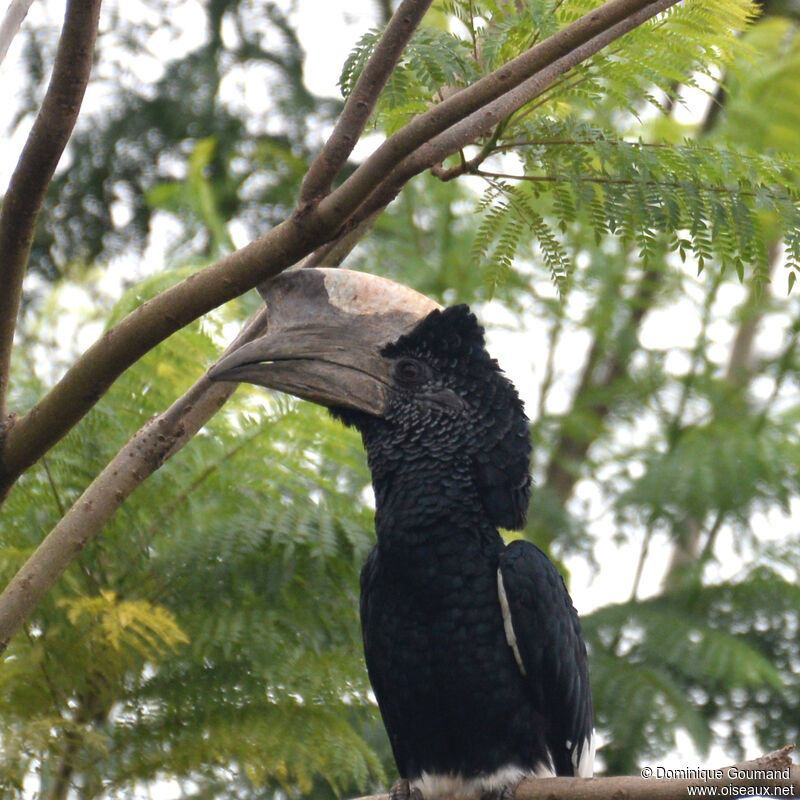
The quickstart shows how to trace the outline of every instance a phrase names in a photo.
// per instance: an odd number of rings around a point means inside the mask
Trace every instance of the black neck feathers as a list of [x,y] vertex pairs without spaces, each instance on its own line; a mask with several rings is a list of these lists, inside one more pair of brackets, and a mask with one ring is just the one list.
[[485,349],[484,331],[466,305],[433,311],[410,332],[384,348],[381,355],[396,365],[385,414],[380,417],[340,410],[333,413],[361,431],[373,477],[380,519],[385,519],[390,508],[393,515],[418,518],[423,513],[441,522],[451,516],[454,524],[467,512],[474,527],[480,521],[496,527],[517,528],[524,526],[530,490],[529,465],[531,450],[527,419],[515,389]]

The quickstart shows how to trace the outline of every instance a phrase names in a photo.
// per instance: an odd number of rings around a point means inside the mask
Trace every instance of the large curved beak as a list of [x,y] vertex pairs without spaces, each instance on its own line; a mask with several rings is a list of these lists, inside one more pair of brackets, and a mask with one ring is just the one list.
[[263,292],[268,314],[268,329],[265,335],[243,345],[221,359],[208,373],[213,380],[247,382],[282,391],[330,407],[343,407],[360,410],[379,416],[383,413],[391,380],[390,363],[381,356],[381,349],[415,327],[419,321],[440,306],[428,298],[400,284],[372,275],[348,270],[314,268],[282,273],[270,282]]

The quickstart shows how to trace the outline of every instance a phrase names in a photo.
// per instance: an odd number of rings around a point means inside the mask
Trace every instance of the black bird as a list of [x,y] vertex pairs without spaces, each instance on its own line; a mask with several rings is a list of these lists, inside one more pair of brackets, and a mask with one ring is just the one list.
[[337,417],[360,430],[368,456],[376,500],[377,542],[361,573],[361,615],[367,668],[401,776],[393,797],[508,797],[523,776],[591,775],[594,754],[591,698],[585,646],[576,614],[560,574],[539,548],[524,540],[505,545],[497,527],[516,529],[524,525],[530,489],[529,464],[531,448],[526,417],[515,389],[485,349],[483,331],[466,305],[443,308],[408,288],[374,276],[343,270],[307,269],[279,275],[264,292],[270,320],[267,334],[222,358],[209,374],[216,380],[253,382],[323,404]]

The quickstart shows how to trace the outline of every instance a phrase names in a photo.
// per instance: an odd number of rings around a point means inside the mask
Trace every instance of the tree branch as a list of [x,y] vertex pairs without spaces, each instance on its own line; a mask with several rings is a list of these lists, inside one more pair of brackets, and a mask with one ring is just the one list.
[[[0,598],[0,654],[4,651],[10,639],[64,571],[104,526],[111,516],[135,489],[170,457],[180,450],[221,407],[238,386],[232,383],[212,383],[205,374],[164,413],[146,422],[95,479],[52,530],[5,588]],[[266,308],[262,308],[252,318],[228,348],[226,352],[262,334],[267,321]]]
[[332,182],[346,161],[362,132],[388,79],[398,63],[403,51],[433,0],[403,0],[391,18],[377,46],[369,58],[350,95],[332,133],[306,175],[300,190],[299,204],[301,208],[327,194],[330,190]]
[[[582,24],[592,13],[586,15],[469,88],[455,95],[414,120],[389,139],[340,187],[320,203],[319,212],[324,215],[329,207],[336,208],[340,197],[348,198],[348,183],[357,178],[360,171],[374,158],[376,175],[387,175],[351,218],[350,224],[354,224],[387,206],[412,177],[434,166],[491,131],[510,115],[544,92],[553,82],[570,69],[594,55],[609,44],[678,2],[678,0],[658,0],[646,3],[638,2],[639,10],[616,22],[618,6],[628,0],[613,0],[595,12],[609,12],[600,16],[607,26],[588,39],[587,31],[594,31],[600,27],[596,20],[591,20],[595,25]],[[406,138],[416,142],[414,124],[475,90],[485,81],[538,51],[560,53],[562,49],[567,52],[547,63],[527,77],[531,64],[539,64],[540,60],[531,58],[518,67],[504,92],[439,133],[439,120],[431,118],[429,135],[390,171],[382,171],[384,159],[376,159],[382,149],[398,138],[402,138],[402,146],[397,148],[400,153],[405,151]],[[358,184],[362,187],[370,178],[363,175]],[[570,43],[571,49],[565,46],[564,37]],[[558,36],[560,41],[551,44]]]
[[0,218],[0,301],[0,425],[6,418],[11,354],[22,292],[22,287],[35,225],[47,188],[76,122],[91,70],[101,0],[70,0],[67,5],[64,23],[56,54],[52,76],[42,105],[28,137],[4,198]]
[[[579,183],[606,185],[662,187],[669,188],[682,188],[686,186],[686,181],[672,180],[617,178],[606,176],[588,176],[575,178],[564,175],[534,175],[496,172],[482,170],[476,167],[470,168],[468,163],[464,169],[455,168],[443,172],[440,177],[444,180],[450,180],[459,174],[466,173],[488,178],[505,180],[524,181],[536,183]],[[742,197],[757,197],[757,192],[743,190],[732,186],[695,183],[697,189],[711,193]]]
[[[81,496],[53,529],[0,596],[0,654],[7,647],[8,643],[21,624],[36,607],[62,573],[100,531],[133,490],[187,443],[194,435],[224,404],[236,388],[236,384],[212,383],[204,375],[163,414],[149,421],[138,431]],[[338,265],[370,227],[371,221],[312,253],[303,265],[310,266],[318,262],[330,266]],[[267,311],[263,308],[254,314],[225,352],[230,352],[241,344],[261,334],[267,323]]]
[[99,399],[121,373],[168,336],[214,308],[240,295],[294,263],[330,237],[331,231],[320,228],[301,227],[290,218],[247,246],[184,280],[140,306],[111,328],[78,359],[55,386],[24,416],[11,422],[5,434],[5,445],[0,463],[0,498],[24,470],[34,463],[69,431]]
[[[0,456],[0,499],[19,475],[73,427],[126,368],[168,336],[210,310],[239,295],[307,256],[339,233],[345,225],[354,225],[378,211],[399,191],[405,180],[455,151],[486,129],[481,112],[471,113],[478,103],[486,102],[491,124],[544,89],[545,75],[555,76],[678,0],[611,0],[494,72],[416,118],[389,139],[339,187],[315,206],[295,214],[249,245],[206,268],[145,303],[110,329],[76,362],[53,389],[23,417],[6,426],[4,449]],[[462,117],[467,112],[466,120],[420,147],[432,134]],[[378,185],[380,189],[368,204],[363,203]],[[523,86],[526,76],[538,69],[539,73]],[[505,91],[514,85],[521,89],[516,93]]]
[[[468,87],[459,91],[415,118],[388,139],[339,187],[322,201],[318,208],[321,217],[355,211],[365,195],[371,194],[398,165],[405,164],[400,173],[413,175],[428,168],[488,131],[502,119],[536,96],[550,84],[541,73],[559,63],[563,67],[555,71],[551,80],[648,19],[675,4],[677,0],[611,0],[604,5],[590,12]],[[455,146],[439,136],[460,122],[474,132],[464,138],[465,128],[450,132],[450,138],[462,143]],[[422,165],[413,170],[405,158],[413,154]],[[596,48],[582,49],[583,45],[596,40]],[[533,85],[520,86],[532,77]],[[575,51],[581,51],[582,55],[573,58]]]
[[4,60],[11,43],[18,32],[24,19],[28,12],[33,0],[12,0],[8,7],[6,14],[0,26],[0,64]]
[[383,209],[381,208],[364,218],[347,226],[337,238],[320,247],[303,262],[302,267],[335,267],[339,266],[359,242],[373,227]]
[[[782,749],[752,760],[717,769],[696,768],[695,778],[669,777],[658,778],[659,771],[651,770],[651,777],[637,777],[627,776],[584,778],[534,778],[522,780],[515,792],[513,800],[614,800],[686,800],[695,787],[700,787],[697,796],[730,796],[800,797],[800,767],[791,763],[792,744]],[[386,794],[359,798],[357,800],[389,800]],[[677,770],[666,770],[664,775],[673,775]]]

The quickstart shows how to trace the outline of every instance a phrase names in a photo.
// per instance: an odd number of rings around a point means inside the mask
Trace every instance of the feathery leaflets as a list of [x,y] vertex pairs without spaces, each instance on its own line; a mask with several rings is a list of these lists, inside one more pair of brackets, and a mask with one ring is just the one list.
[[[214,785],[220,768],[228,775],[228,787],[272,785],[293,792],[351,793],[375,783],[385,774],[374,744],[365,741],[376,717],[359,654],[357,569],[372,542],[371,511],[360,498],[369,479],[356,438],[316,410],[277,402],[264,409],[263,398],[244,391],[115,515],[101,538],[87,550],[10,645],[0,674],[2,733],[0,745],[0,797],[4,800],[37,770],[46,784],[65,756],[84,782],[120,792],[167,774],[207,787]],[[82,424],[19,482],[7,501],[0,537],[0,582],[5,582],[91,478],[140,423],[141,415],[154,415],[196,379],[198,363],[211,363],[217,351],[223,314],[183,330],[127,372]],[[167,273],[129,291],[111,317],[181,276]],[[20,401],[27,388],[22,381],[14,387]]]
[[[776,227],[783,233],[789,284],[793,285],[800,266],[800,199],[797,192],[798,162],[792,156],[700,143],[687,138],[675,142],[642,137],[640,120],[664,113],[674,104],[686,104],[686,90],[696,89],[709,94],[728,66],[750,54],[742,35],[754,13],[753,3],[737,0],[680,3],[565,75],[539,98],[505,120],[481,146],[480,156],[468,162],[464,172],[481,176],[488,185],[478,206],[481,216],[471,258],[492,291],[508,277],[513,259],[530,256],[532,246],[562,290],[575,257],[562,231],[579,218],[592,227],[597,237],[616,236],[646,265],[665,238],[671,251],[695,261],[700,271],[712,261],[760,285],[768,280],[767,247]],[[376,114],[376,125],[391,133],[441,95],[491,71],[597,5],[591,2],[525,3],[516,8],[502,3],[449,2],[443,7],[461,22],[452,32],[422,26],[383,95]],[[363,37],[342,73],[341,85],[346,95],[377,38],[377,31]],[[639,130],[631,140],[620,129]],[[630,123],[619,126],[626,113]]]

